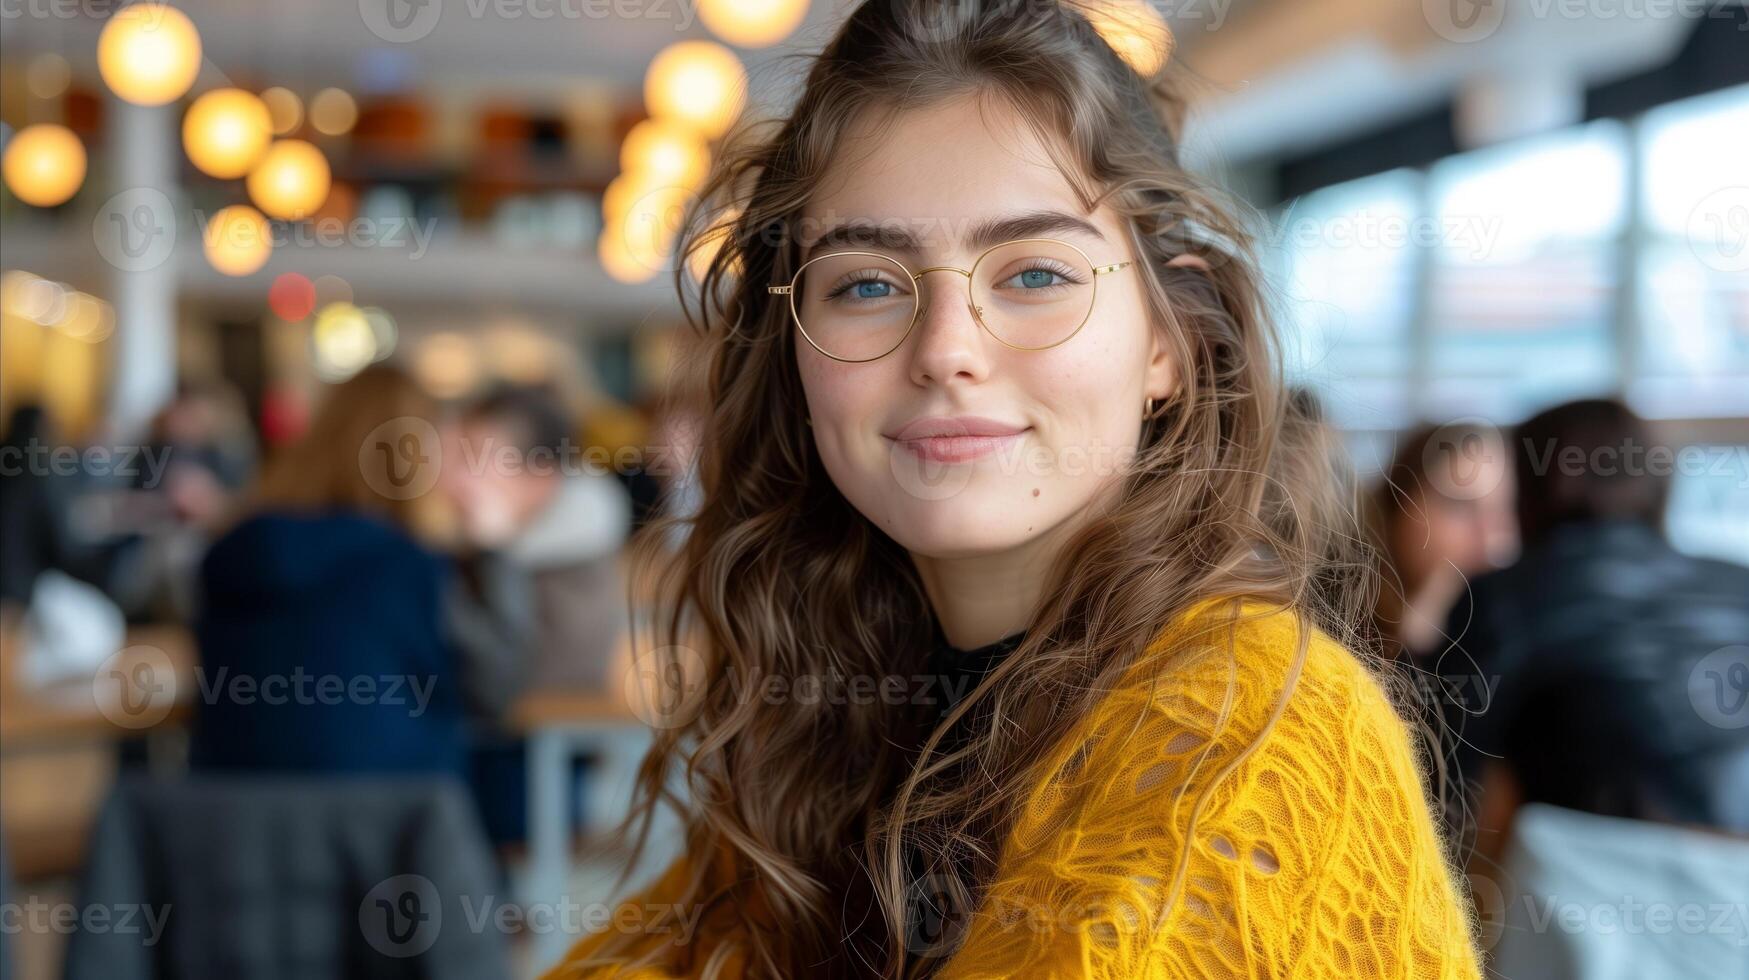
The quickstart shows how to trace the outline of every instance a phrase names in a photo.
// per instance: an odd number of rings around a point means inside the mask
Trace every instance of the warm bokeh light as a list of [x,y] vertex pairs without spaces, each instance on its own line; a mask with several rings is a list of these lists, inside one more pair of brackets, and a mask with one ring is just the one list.
[[707,139],[714,139],[725,133],[739,115],[744,104],[747,82],[745,69],[732,51],[713,41],[679,41],[660,52],[650,64],[645,80],[645,104],[652,116],[675,121],[695,130]]
[[357,122],[358,114],[356,102],[350,94],[339,88],[327,88],[320,91],[312,98],[309,109],[309,116],[312,127],[324,135],[337,136],[349,132]]
[[667,267],[675,249],[678,235],[685,222],[687,209],[693,201],[693,195],[684,188],[668,185],[655,187],[628,202],[624,211],[605,213],[605,224],[618,229],[632,257],[657,268]]
[[[716,218],[709,230],[700,236],[692,251],[686,257],[688,270],[696,281],[702,282],[710,266],[720,252],[741,213],[739,209],[732,209]],[[736,262],[731,268],[731,275],[735,270]]]
[[390,356],[394,351],[398,342],[398,328],[395,320],[388,312],[379,307],[368,306],[359,308],[372,333],[376,350],[375,359],[381,360]]
[[621,167],[623,172],[649,176],[656,183],[691,188],[701,185],[708,174],[711,157],[706,146],[695,134],[683,126],[659,119],[646,119],[632,128],[621,147]]
[[605,227],[598,242],[598,255],[603,268],[612,279],[622,283],[633,284],[645,282],[653,278],[658,270],[657,266],[646,262],[634,255],[629,247],[624,229],[614,223]]
[[139,2],[123,7],[110,16],[101,33],[98,44],[98,66],[103,80],[117,96],[131,103],[146,106],[163,105],[183,96],[194,83],[201,65],[201,41],[193,23],[180,10],[160,2]]
[[1153,76],[1164,66],[1173,48],[1174,38],[1163,17],[1145,0],[1089,0],[1081,8],[1095,28],[1113,50],[1139,74],[1145,77]]
[[285,220],[296,220],[310,216],[324,203],[330,190],[331,174],[327,160],[318,148],[305,141],[293,139],[275,141],[246,179],[250,199],[268,215]]
[[609,183],[602,196],[602,210],[604,222],[610,222],[624,215],[633,201],[661,185],[660,181],[643,172],[625,172],[617,176]]
[[302,122],[303,114],[302,102],[296,94],[284,87],[275,86],[262,91],[261,98],[270,113],[273,134],[277,136],[288,135],[297,129]]
[[57,322],[65,315],[68,291],[59,283],[22,270],[10,270],[0,280],[0,313],[23,318],[44,326]]
[[456,398],[466,395],[478,386],[481,376],[479,351],[470,337],[453,332],[445,331],[428,335],[419,344],[412,361],[412,368],[416,377],[427,390],[439,398]]
[[269,289],[268,303],[275,316],[288,322],[300,322],[313,312],[316,302],[316,288],[309,278],[299,273],[287,272],[277,277]]
[[76,135],[66,127],[54,124],[36,124],[18,131],[8,142],[0,166],[6,185],[22,202],[39,207],[51,207],[69,200],[82,186],[87,167],[86,152]]
[[319,312],[311,335],[316,373],[325,381],[338,382],[351,376],[380,356],[375,334],[365,313],[351,303],[337,302],[326,306]]
[[190,105],[183,124],[183,145],[192,163],[204,173],[222,179],[233,179],[245,176],[265,152],[272,138],[272,124],[269,110],[259,97],[242,89],[226,88],[205,92]]
[[710,31],[727,42],[745,48],[766,47],[782,41],[793,33],[808,13],[809,0],[701,0],[698,10],[699,17]]
[[494,375],[511,383],[529,385],[539,385],[552,379],[554,366],[563,362],[565,355],[563,348],[538,331],[520,324],[508,323],[496,327],[488,332],[482,345],[487,353]]
[[257,271],[267,262],[272,250],[270,230],[264,217],[252,207],[240,204],[223,208],[208,221],[204,234],[204,252],[210,264],[219,272],[233,276],[247,276]]
[[31,59],[26,71],[26,85],[32,95],[41,99],[56,99],[67,91],[70,81],[70,66],[65,58],[55,52],[46,52]]
[[109,338],[113,333],[115,322],[114,308],[107,302],[82,292],[76,292],[70,295],[66,315],[54,326],[67,336],[88,343],[99,343]]

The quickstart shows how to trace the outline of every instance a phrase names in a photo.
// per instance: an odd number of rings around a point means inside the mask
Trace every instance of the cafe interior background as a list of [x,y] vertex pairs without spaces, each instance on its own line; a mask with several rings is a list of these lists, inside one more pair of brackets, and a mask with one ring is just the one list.
[[[673,280],[675,216],[737,119],[777,117],[798,88],[799,54],[816,49],[849,7],[827,0],[185,0],[170,6],[85,0],[2,0],[4,191],[0,196],[0,420],[39,404],[94,482],[125,478],[126,453],[99,459],[90,448],[140,446],[182,390],[224,390],[254,459],[297,438],[326,391],[379,361],[402,366],[435,397],[457,403],[504,383],[550,386],[575,410],[581,442],[612,450],[652,443],[687,342]],[[1414,0],[1097,0],[1114,47],[1136,60],[1178,58],[1198,81],[1183,152],[1195,167],[1255,206],[1293,379],[1316,392],[1363,474],[1379,470],[1396,434],[1416,424],[1471,420],[1502,428],[1563,399],[1602,393],[1624,398],[1672,446],[1698,448],[1713,465],[1686,467],[1673,486],[1668,532],[1681,550],[1749,562],[1749,306],[1749,18],[1740,4],[1615,2],[1452,4]],[[143,722],[92,707],[91,682],[66,699],[36,691],[14,636],[0,711],[0,815],[13,894],[74,904],[99,809],[123,772],[176,773],[186,746],[174,704]],[[637,757],[638,726],[609,720],[585,697],[523,706],[534,767],[530,842],[510,859],[507,892],[530,903],[602,899],[603,862],[546,811],[570,791],[564,754],[585,750],[604,760],[585,822],[613,816],[612,778]],[[0,937],[20,978],[59,975],[67,931],[25,926]],[[526,923],[500,938],[518,976],[552,963],[568,937]],[[124,644],[174,661],[180,624],[129,616]],[[98,524],[136,519],[91,507]]]

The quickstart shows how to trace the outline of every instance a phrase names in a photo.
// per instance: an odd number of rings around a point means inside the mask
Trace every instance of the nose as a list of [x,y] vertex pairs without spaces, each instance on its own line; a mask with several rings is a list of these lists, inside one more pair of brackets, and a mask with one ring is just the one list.
[[[919,287],[919,321],[915,326],[910,366],[912,378],[919,385],[930,381],[943,382],[960,375],[970,380],[980,380],[989,372],[984,333],[966,287],[970,280],[970,272],[956,267],[937,266],[921,270],[914,275]],[[937,275],[926,287],[923,279],[933,273],[954,273],[964,278],[964,283]]]

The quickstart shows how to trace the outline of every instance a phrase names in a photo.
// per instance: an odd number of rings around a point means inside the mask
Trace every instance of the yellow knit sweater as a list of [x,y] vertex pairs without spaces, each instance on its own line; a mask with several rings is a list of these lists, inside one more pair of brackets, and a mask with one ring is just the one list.
[[[1249,602],[1205,602],[1169,628],[1090,716],[1041,763],[1039,780],[1001,849],[996,876],[938,975],[943,978],[1296,978],[1475,980],[1480,975],[1466,903],[1441,850],[1408,729],[1369,670],[1332,639],[1314,631],[1304,661],[1297,661],[1299,623],[1293,614]],[[599,977],[669,978],[669,972],[584,969],[580,963],[601,945],[590,936],[546,980]],[[633,903],[644,909],[670,900],[690,873],[683,859]],[[706,922],[690,940],[698,967],[727,951]],[[727,977],[741,975],[732,954]]]

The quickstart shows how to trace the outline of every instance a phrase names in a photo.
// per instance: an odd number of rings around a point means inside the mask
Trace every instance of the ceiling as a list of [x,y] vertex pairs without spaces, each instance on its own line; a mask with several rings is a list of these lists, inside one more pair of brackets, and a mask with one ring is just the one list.
[[[1179,42],[1178,56],[1201,80],[1202,105],[1189,139],[1192,158],[1250,159],[1318,146],[1449,99],[1474,79],[1581,85],[1584,80],[1628,72],[1669,57],[1690,27],[1683,4],[1585,4],[1593,13],[1575,18],[1564,15],[1578,5],[1552,0],[1499,6],[1504,0],[1152,0],[1169,15]],[[608,87],[635,93],[649,59],[673,40],[709,37],[691,0],[178,0],[202,32],[206,67],[199,86],[284,84],[300,90],[335,84],[361,91],[416,88],[448,103],[514,95],[558,99],[582,89]],[[853,4],[845,0],[816,0],[800,31],[780,48],[743,52],[755,101],[780,104],[792,92],[803,63],[793,55],[818,48]],[[63,9],[51,0],[19,0],[26,17],[8,19],[5,50],[58,50],[81,72],[94,75],[94,48],[101,20],[28,16],[29,12]],[[1448,18],[1471,3],[1482,21],[1464,34]],[[81,0],[86,12],[107,13],[109,0]],[[1634,9],[1666,11],[1663,17],[1631,16]]]

